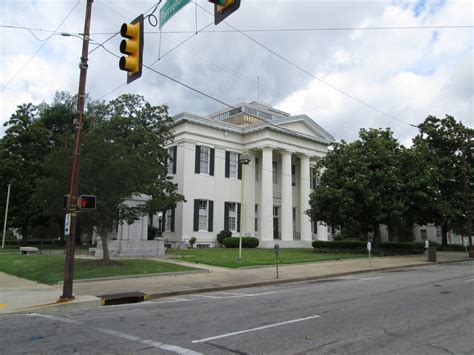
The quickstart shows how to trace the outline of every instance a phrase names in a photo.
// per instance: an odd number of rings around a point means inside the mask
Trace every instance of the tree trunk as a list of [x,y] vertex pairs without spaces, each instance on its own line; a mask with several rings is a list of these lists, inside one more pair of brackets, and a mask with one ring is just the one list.
[[379,244],[381,240],[380,227],[381,226],[377,223],[375,223],[373,227],[374,228],[373,235],[372,245],[374,249],[378,249]]
[[447,246],[448,244],[447,236],[448,230],[448,225],[447,223],[443,223],[442,226],[442,244],[443,246]]
[[110,258],[108,246],[108,236],[106,235],[100,235],[101,243],[102,241],[103,255],[103,260],[110,260]]

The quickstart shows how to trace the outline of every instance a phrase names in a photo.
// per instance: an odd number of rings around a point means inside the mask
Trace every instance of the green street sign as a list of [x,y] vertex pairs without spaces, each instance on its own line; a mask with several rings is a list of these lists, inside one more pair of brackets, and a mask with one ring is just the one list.
[[168,0],[163,6],[160,10],[159,21],[159,26],[160,30],[161,30],[165,23],[174,15],[192,0]]

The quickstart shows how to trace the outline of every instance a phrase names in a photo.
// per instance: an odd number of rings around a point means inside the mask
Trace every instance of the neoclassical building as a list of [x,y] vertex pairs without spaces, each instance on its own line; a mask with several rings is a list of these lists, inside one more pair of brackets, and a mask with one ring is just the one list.
[[170,241],[186,241],[195,236],[200,245],[215,245],[217,233],[225,229],[233,231],[233,235],[255,236],[259,239],[261,247],[273,247],[276,241],[282,246],[310,246],[312,239],[328,240],[328,226],[312,221],[304,212],[309,208],[309,195],[315,183],[314,166],[318,159],[325,156],[329,146],[335,139],[307,115],[294,116],[258,102],[236,104],[232,109],[221,110],[206,117],[188,113],[182,113],[174,117],[174,141],[168,148],[173,159],[169,162],[168,171],[178,185],[179,191],[187,201],[178,203],[176,209],[166,211],[163,222],[164,236]]

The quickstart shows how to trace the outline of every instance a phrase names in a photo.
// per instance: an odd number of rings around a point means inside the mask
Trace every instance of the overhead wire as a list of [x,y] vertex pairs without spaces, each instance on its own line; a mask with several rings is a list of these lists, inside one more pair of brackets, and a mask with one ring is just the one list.
[[53,36],[69,17],[72,13],[78,6],[80,2],[80,0],[78,0],[75,4],[62,20],[53,32],[53,33],[49,35],[46,39],[44,39],[42,44],[41,45],[34,53],[14,75],[9,79],[7,83],[0,88],[0,92],[3,92],[15,79],[26,67],[34,58],[48,42],[51,37]]
[[[406,122],[392,115],[387,113],[368,103],[344,91],[324,80],[318,77],[312,73],[291,61],[257,40],[247,34],[242,32],[237,28],[226,21],[223,21],[225,24],[241,34],[248,39],[266,50],[270,53],[302,72],[325,85],[345,96],[389,118],[412,127],[417,127],[417,126]],[[199,5],[195,5],[200,7],[204,11],[211,15],[214,15],[206,9]]]

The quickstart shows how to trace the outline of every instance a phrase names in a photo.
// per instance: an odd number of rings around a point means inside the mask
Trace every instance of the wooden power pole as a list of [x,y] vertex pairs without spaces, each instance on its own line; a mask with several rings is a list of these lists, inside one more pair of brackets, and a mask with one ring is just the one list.
[[73,277],[75,248],[78,206],[78,187],[80,164],[81,136],[83,125],[83,118],[86,94],[85,93],[88,63],[88,57],[91,15],[92,6],[93,0],[87,0],[83,38],[82,50],[82,54],[79,65],[80,71],[79,85],[77,103],[77,115],[74,120],[75,144],[72,162],[69,197],[67,203],[66,220],[70,219],[70,233],[66,246],[66,257],[64,274],[63,293],[59,301],[65,301],[74,299],[73,292]]

